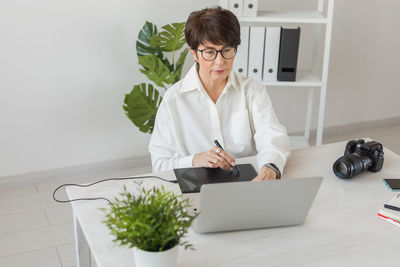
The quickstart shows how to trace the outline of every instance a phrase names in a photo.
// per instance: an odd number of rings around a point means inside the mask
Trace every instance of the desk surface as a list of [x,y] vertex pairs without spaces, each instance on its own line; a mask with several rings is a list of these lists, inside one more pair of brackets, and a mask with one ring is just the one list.
[[[305,223],[299,226],[232,232],[202,235],[189,231],[187,238],[195,247],[197,251],[186,251],[180,247],[177,266],[331,266],[395,266],[399,266],[398,254],[400,250],[400,229],[378,218],[377,210],[395,194],[388,191],[382,182],[382,177],[400,177],[400,156],[385,148],[384,168],[378,173],[367,172],[348,180],[342,180],[335,177],[332,171],[333,162],[344,152],[345,142],[331,144],[294,150],[285,168],[283,178],[319,176],[325,177]],[[131,249],[114,245],[108,229],[102,222],[104,214],[99,208],[107,206],[105,202],[100,201],[72,202],[75,218],[79,223],[96,263],[101,267],[116,266],[134,266],[133,254]],[[87,188],[67,188],[68,198],[93,197],[100,196],[110,198],[115,197],[125,183],[128,187],[135,184],[131,181],[118,182],[110,181]],[[174,179],[173,170],[156,174],[167,179]],[[239,163],[255,163],[255,157],[236,160]],[[178,184],[163,183],[169,189],[179,191]],[[160,182],[156,180],[146,179],[142,185],[150,185]]]

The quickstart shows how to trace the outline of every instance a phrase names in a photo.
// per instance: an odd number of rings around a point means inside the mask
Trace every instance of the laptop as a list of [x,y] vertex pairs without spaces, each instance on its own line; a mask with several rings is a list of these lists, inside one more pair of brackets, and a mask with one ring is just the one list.
[[275,180],[255,182],[231,182],[225,183],[205,184],[201,186],[199,203],[197,211],[199,214],[194,223],[193,230],[197,233],[205,233],[264,228],[296,225],[303,224],[318,191],[322,181],[322,177],[312,177],[310,178],[299,178]]

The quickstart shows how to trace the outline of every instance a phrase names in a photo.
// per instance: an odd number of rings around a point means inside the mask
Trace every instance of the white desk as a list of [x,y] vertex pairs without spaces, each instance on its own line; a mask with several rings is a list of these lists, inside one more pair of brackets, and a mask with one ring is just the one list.
[[[186,251],[180,247],[177,266],[230,266],[382,266],[400,266],[399,256],[400,248],[400,229],[378,218],[377,211],[385,201],[395,194],[388,191],[381,181],[383,177],[400,177],[400,156],[385,148],[385,160],[383,170],[378,173],[367,172],[348,180],[342,180],[335,177],[332,171],[333,162],[344,153],[345,142],[336,143],[293,151],[284,172],[284,178],[323,176],[324,180],[305,223],[300,226],[233,232],[201,235],[189,231],[188,238],[195,246],[196,251]],[[133,251],[125,247],[118,247],[114,245],[108,229],[102,222],[105,214],[98,209],[107,205],[105,201],[72,202],[77,240],[78,266],[90,266],[89,248],[98,266],[105,267],[115,266],[120,267],[134,266]],[[91,197],[101,196],[112,198],[121,190],[123,184],[132,185],[133,181],[115,182],[111,181],[96,185],[90,188],[67,187],[68,198]],[[156,174],[168,179],[174,179],[173,171]],[[180,191],[177,184],[163,183],[168,189]],[[161,181],[146,179],[142,185],[150,185]],[[255,158],[239,159],[237,163],[254,162]]]

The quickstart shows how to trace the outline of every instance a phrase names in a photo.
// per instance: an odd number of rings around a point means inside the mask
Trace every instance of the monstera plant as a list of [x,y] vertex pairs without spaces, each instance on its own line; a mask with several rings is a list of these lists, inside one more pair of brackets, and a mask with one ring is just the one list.
[[147,21],[139,33],[136,44],[136,48],[138,59],[138,63],[143,67],[139,70],[153,83],[142,83],[134,85],[132,91],[125,95],[123,107],[127,116],[142,132],[151,134],[153,130],[157,111],[162,99],[161,95],[168,87],[181,79],[183,65],[188,52],[187,48],[183,49],[176,60],[175,52],[181,49],[185,43],[184,35],[185,23],[174,23],[168,24],[162,27],[162,31],[158,33],[157,26]]

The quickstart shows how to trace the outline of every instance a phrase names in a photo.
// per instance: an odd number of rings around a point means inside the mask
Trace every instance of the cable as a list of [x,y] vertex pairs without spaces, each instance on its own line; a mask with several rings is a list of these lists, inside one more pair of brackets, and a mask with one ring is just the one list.
[[83,185],[81,184],[65,184],[61,185],[54,190],[53,194],[53,198],[56,202],[63,203],[67,203],[76,201],[89,200],[105,200],[107,201],[116,209],[115,205],[108,199],[103,197],[85,198],[81,198],[66,200],[60,200],[55,197],[55,196],[57,192],[60,188],[68,186],[87,187],[100,183],[113,180],[117,181],[122,180],[134,180],[139,179],[154,178],[159,179],[163,181],[173,183],[177,183],[177,180],[169,180],[156,176],[155,176],[149,175],[151,176],[147,176],[135,177],[134,176],[128,177],[122,177],[110,178],[101,180],[88,184]]

